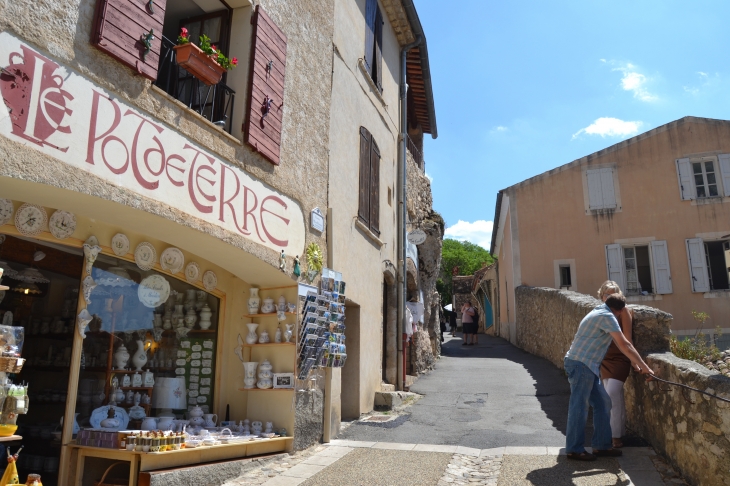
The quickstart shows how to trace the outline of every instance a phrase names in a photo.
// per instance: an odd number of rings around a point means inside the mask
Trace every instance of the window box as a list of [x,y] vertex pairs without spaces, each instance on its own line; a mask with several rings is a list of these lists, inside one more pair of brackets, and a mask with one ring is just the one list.
[[177,45],[173,48],[175,51],[177,64],[206,85],[215,85],[220,82],[223,74],[226,70],[194,44],[190,42],[182,45]]

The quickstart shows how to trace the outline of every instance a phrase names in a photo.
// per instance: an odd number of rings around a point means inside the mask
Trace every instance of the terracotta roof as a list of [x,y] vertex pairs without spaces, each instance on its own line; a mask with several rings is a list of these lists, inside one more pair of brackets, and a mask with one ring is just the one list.
[[413,103],[413,112],[424,133],[434,134],[429,111],[428,100],[428,96],[432,96],[424,81],[424,71],[422,62],[421,49],[417,47],[410,50],[407,55],[406,62],[406,79],[412,98],[408,101]]

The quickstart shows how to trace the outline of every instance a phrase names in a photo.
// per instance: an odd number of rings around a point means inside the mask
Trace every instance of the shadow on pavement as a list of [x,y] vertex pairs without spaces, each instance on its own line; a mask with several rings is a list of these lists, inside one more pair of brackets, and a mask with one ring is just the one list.
[[[580,486],[596,485],[609,486],[631,486],[631,480],[619,478],[620,468],[615,460],[601,460],[594,462],[582,462],[569,460],[564,456],[558,456],[556,461],[552,459],[553,465],[549,467],[544,467],[527,472],[524,476],[516,476],[525,478],[525,482],[515,482],[515,484],[527,484],[538,486],[575,485]],[[531,461],[532,467],[544,465]]]

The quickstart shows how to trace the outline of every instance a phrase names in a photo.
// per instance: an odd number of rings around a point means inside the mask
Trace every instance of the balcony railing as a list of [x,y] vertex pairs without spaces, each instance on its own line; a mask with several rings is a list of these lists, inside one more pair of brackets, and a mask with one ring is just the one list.
[[425,161],[423,158],[422,152],[418,149],[416,145],[410,137],[410,136],[406,135],[407,147],[408,151],[410,152],[414,159],[416,164],[421,170],[425,172]]
[[202,83],[195,77],[177,65],[173,47],[177,44],[161,35],[161,44],[160,63],[156,85],[191,109],[227,132],[231,134],[235,91],[230,88],[222,82],[215,85],[208,86]]

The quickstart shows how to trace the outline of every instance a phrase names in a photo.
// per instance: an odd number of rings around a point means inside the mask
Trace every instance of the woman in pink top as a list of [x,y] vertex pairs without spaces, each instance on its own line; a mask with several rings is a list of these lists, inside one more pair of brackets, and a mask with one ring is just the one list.
[[[464,338],[462,345],[473,345],[478,343],[476,341],[477,337],[477,326],[473,322],[473,317],[475,312],[471,304],[468,300],[461,308],[462,316],[462,326]],[[471,336],[471,342],[468,341]]]

